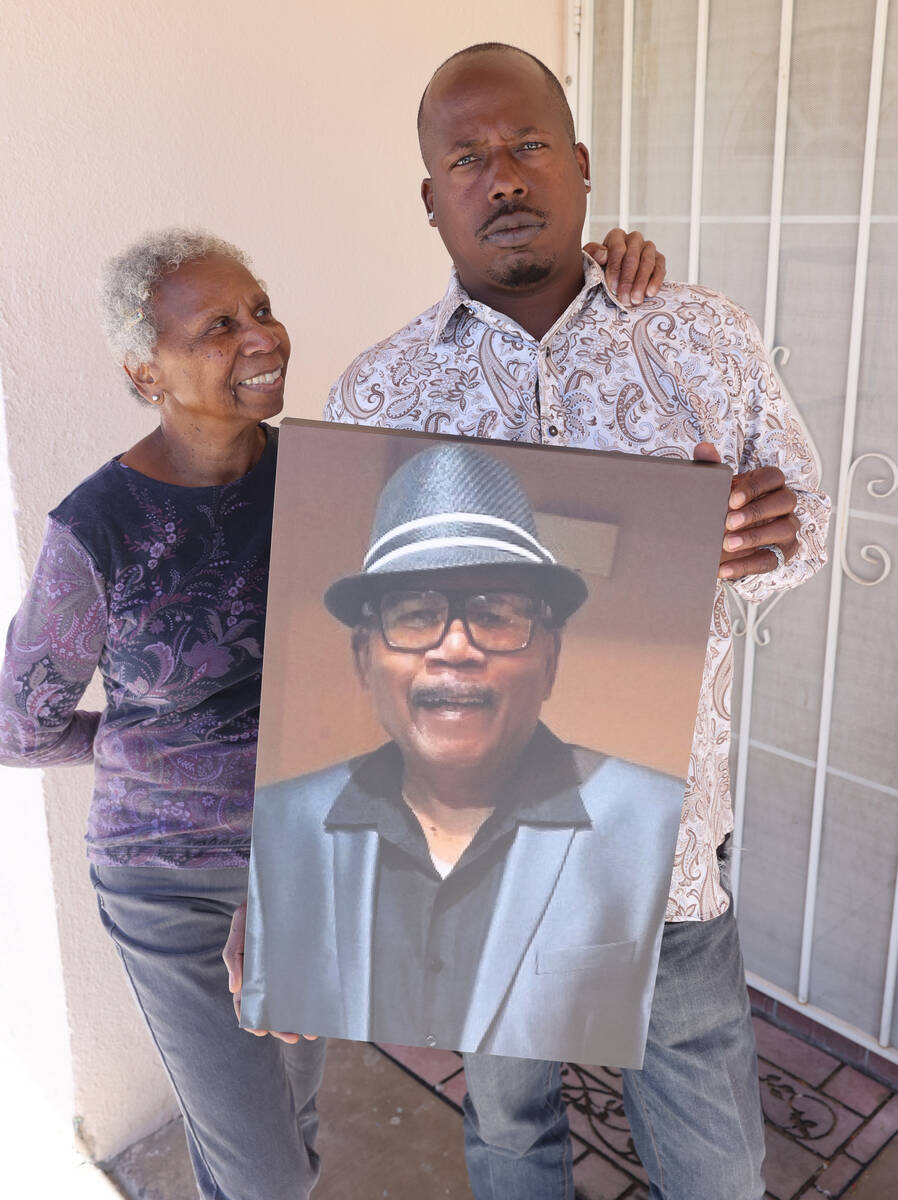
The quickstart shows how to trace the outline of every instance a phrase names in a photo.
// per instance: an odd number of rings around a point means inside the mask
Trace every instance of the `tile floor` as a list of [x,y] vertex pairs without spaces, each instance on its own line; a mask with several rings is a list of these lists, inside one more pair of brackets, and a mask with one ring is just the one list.
[[[755,1017],[762,1100],[766,1121],[767,1151],[765,1175],[769,1200],[816,1200],[820,1197],[850,1197],[862,1200],[898,1200],[898,1092],[759,1017]],[[574,1144],[576,1184],[585,1200],[646,1200],[646,1177],[633,1148],[621,1100],[620,1072],[566,1064],[562,1072]],[[465,1090],[460,1056],[447,1053],[383,1045],[383,1052],[456,1106]],[[891,1173],[879,1171],[883,1183],[874,1190],[863,1189],[864,1175],[890,1141]]]
[[[462,1154],[460,1104],[465,1091],[461,1059],[454,1053],[334,1041],[329,1048],[328,1067],[320,1098],[322,1120],[320,1144],[325,1169],[314,1200],[471,1200]],[[762,1096],[767,1125],[767,1200],[836,1200],[898,1200],[898,1092],[826,1052],[756,1016]],[[647,1200],[645,1176],[633,1150],[621,1102],[619,1073],[567,1065],[563,1073],[574,1142],[576,1183],[582,1200]],[[124,1153],[106,1168],[123,1195],[131,1200],[196,1200],[180,1123],[174,1123]]]

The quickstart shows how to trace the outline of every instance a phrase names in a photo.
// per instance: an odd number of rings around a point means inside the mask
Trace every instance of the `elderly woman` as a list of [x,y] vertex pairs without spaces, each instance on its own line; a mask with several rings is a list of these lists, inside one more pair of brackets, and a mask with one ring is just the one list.
[[[290,339],[241,250],[207,234],[171,230],[143,238],[108,265],[103,292],[106,333],[134,393],[159,411],[154,432],[89,476],[52,511],[34,576],[10,630],[0,689],[0,757],[8,764],[41,766],[95,761],[95,784],[86,846],[100,911],[179,1100],[200,1196],[220,1200],[296,1200],[307,1195],[317,1177],[315,1094],[323,1068],[324,1042],[249,1038],[236,1026],[221,952],[233,913],[246,894],[277,432],[264,421],[281,412]],[[95,668],[101,671],[108,705],[101,714],[76,709]],[[627,247],[618,233],[611,251],[618,265]],[[644,288],[653,258],[651,246],[642,266]]]
[[[10,631],[0,697],[0,749],[7,763],[41,765],[95,761],[95,787],[87,834],[88,857],[104,923],[113,940],[183,1110],[191,1157],[202,1197],[278,1200],[307,1195],[317,1175],[315,1094],[323,1064],[324,1043],[253,1040],[237,1028],[220,955],[233,909],[246,893],[277,430],[263,423],[281,411],[291,342],[239,249],[210,236],[173,230],[137,243],[107,267],[103,296],[107,335],[135,393],[159,411],[155,431],[91,475],[52,511],[34,577]],[[79,711],[75,705],[99,665],[108,703],[103,713]]]

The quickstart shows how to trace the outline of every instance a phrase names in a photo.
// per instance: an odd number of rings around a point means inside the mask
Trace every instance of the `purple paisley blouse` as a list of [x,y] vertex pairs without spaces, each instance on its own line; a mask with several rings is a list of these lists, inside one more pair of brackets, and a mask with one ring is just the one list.
[[[111,460],[77,487],[49,516],[45,538],[28,592],[10,627],[0,685],[0,762],[38,767],[95,760],[95,785],[87,832],[88,858],[102,864],[209,867],[243,866],[248,862],[259,709],[262,652],[278,431],[265,425],[268,440],[261,459],[247,475],[226,485],[189,488],[161,483]],[[102,713],[77,710],[77,705],[96,668],[101,674],[108,704]]]

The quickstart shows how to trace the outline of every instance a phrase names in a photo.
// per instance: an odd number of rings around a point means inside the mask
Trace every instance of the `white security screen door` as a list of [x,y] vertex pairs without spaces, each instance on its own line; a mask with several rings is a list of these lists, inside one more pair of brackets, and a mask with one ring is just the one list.
[[643,229],[666,251],[670,278],[693,281],[726,293],[753,314],[814,445],[834,508],[829,567],[806,586],[748,612],[729,594],[742,649],[734,689],[732,785],[736,807],[737,885],[742,944],[752,984],[897,1062],[898,885],[898,573],[891,570],[898,546],[898,15],[882,0],[589,0],[571,6],[571,93],[577,101],[578,128],[592,155],[591,233],[598,237],[613,224]]

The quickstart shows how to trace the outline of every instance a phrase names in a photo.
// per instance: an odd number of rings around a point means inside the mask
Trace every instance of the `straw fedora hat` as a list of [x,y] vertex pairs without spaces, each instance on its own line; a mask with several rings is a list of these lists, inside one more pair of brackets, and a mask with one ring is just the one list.
[[554,620],[560,624],[584,603],[589,591],[581,575],[571,568],[558,564],[549,549],[538,539],[532,508],[517,477],[503,462],[479,447],[447,442],[407,459],[385,484],[377,504],[368,550],[359,572],[337,580],[327,588],[324,599],[328,611],[347,626],[359,625],[364,601],[388,589],[414,586],[416,573],[503,566],[515,568],[524,584],[532,587],[550,605]]

